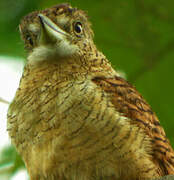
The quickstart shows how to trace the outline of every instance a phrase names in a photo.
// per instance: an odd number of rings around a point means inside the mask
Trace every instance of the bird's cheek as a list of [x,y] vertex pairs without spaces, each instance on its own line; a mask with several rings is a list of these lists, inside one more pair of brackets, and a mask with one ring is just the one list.
[[77,52],[79,48],[77,45],[72,44],[67,40],[63,40],[65,41],[61,41],[57,43],[57,47],[58,53],[60,56],[71,56]]

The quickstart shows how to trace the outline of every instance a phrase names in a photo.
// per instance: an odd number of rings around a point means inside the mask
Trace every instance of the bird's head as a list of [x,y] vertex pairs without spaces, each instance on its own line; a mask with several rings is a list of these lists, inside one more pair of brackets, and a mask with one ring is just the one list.
[[53,57],[67,57],[75,55],[82,54],[82,50],[89,51],[87,47],[93,44],[93,32],[91,29],[90,24],[88,20],[85,12],[76,8],[72,8],[69,4],[61,4],[47,9],[46,10],[33,12],[23,18],[19,27],[22,38],[24,41],[25,47],[29,54],[29,56],[35,57],[35,59],[41,59]]

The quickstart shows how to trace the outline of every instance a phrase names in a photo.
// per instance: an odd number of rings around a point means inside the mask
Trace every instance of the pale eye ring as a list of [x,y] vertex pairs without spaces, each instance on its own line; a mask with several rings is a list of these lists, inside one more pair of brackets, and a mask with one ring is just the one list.
[[77,35],[80,35],[82,32],[83,28],[82,27],[82,23],[78,21],[79,22],[75,22],[74,25],[74,30]]

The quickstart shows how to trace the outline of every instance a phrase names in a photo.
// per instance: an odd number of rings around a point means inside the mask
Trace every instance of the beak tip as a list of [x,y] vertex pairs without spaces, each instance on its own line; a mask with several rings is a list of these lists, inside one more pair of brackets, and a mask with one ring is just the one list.
[[40,12],[38,15],[39,18],[42,18],[43,16]]
[[38,17],[41,21],[43,17],[43,15],[42,14],[38,14]]
[[44,23],[43,18],[44,18],[42,14],[38,14],[38,17],[40,22],[43,27],[44,25]]

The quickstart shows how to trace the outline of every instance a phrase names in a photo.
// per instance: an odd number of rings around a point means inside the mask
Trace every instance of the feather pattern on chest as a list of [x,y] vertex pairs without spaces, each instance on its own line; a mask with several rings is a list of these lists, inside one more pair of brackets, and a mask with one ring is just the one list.
[[[153,171],[147,176],[152,176],[156,174],[155,166],[152,162],[152,158],[149,154],[151,153],[151,144],[147,136],[140,128],[135,125],[131,125],[130,120],[117,111],[111,101],[111,97],[91,80],[92,77],[85,76],[76,80],[62,81],[55,75],[56,71],[51,74],[47,69],[45,74],[41,71],[34,72],[30,71],[24,76],[29,76],[21,80],[20,86],[8,113],[10,119],[8,125],[8,130],[10,130],[10,135],[15,138],[13,140],[23,157],[29,172],[31,171],[33,175],[33,179],[45,179],[50,176],[71,179],[108,179],[112,178],[117,179],[127,178],[124,175],[125,171],[133,177],[137,179],[137,167],[141,169],[141,175],[147,171]],[[35,78],[31,79],[29,73],[35,74]],[[132,175],[132,166],[135,170],[135,175]],[[33,161],[37,165],[32,168]],[[41,82],[39,76],[43,76]],[[36,82],[40,86],[35,86]]]
[[93,32],[87,17],[86,13],[67,4],[62,4],[40,11],[33,12],[23,18],[19,27],[22,39],[24,40],[25,47],[28,52],[27,61],[20,84],[14,99],[9,108],[8,113],[8,124],[7,128],[13,144],[24,160],[27,169],[31,180],[144,180],[170,174],[174,174],[174,153],[167,138],[163,129],[160,125],[159,121],[149,106],[135,88],[122,78],[117,73],[103,54],[98,50],[93,41]]

